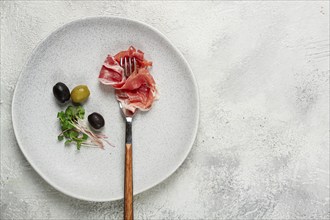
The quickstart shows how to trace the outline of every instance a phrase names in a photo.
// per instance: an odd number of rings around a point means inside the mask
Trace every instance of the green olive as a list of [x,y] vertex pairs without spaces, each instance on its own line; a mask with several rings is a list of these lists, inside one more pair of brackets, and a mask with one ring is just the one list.
[[85,101],[89,97],[90,93],[90,92],[87,86],[85,85],[78,85],[80,86],[76,86],[71,92],[71,98],[74,103],[81,103]]

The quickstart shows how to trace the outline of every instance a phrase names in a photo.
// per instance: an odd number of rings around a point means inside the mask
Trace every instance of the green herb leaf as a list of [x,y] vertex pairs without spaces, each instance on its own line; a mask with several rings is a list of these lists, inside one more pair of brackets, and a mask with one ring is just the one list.
[[65,113],[61,111],[62,112],[58,112],[57,118],[59,118],[61,122],[65,121],[66,119]]
[[68,107],[65,112],[65,113],[68,117],[69,118],[73,118],[71,117],[75,116],[76,112],[75,108],[72,106],[68,106]]
[[82,140],[87,140],[88,139],[88,135],[84,134],[83,135]]
[[80,150],[81,146],[81,142],[77,142],[77,150]]
[[69,137],[72,139],[77,138],[79,134],[77,131],[71,130],[69,133]]
[[70,133],[68,131],[63,133],[64,137],[69,138],[70,137]]
[[82,106],[78,106],[76,110],[76,111],[78,118],[83,119],[85,114],[85,111],[83,107]]
[[62,141],[64,139],[63,135],[59,135],[58,137],[58,141]]

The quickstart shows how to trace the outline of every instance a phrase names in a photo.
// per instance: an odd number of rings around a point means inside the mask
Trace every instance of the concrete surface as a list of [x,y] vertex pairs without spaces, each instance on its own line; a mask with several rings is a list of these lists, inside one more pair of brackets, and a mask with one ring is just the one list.
[[201,100],[201,117],[199,131],[195,144],[188,158],[175,174],[159,185],[135,197],[135,215],[137,219],[311,219],[330,219],[329,208],[329,1],[228,2],[202,1],[161,2],[157,1],[129,2],[83,1],[1,1],[1,219],[112,219],[121,218],[123,210],[122,201],[102,203],[85,202],[70,198],[58,192],[42,180],[24,158],[16,143],[11,121],[11,100],[18,76],[36,44],[57,28],[70,21],[88,16],[100,16],[115,15],[138,19],[153,26],[165,34],[182,52],[190,64],[198,80]]

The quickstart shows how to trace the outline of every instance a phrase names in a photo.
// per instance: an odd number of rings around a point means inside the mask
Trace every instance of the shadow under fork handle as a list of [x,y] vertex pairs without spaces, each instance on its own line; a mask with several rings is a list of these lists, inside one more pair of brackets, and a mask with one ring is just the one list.
[[132,120],[128,120],[126,117],[126,128],[125,149],[125,169],[124,190],[124,219],[127,220],[133,220],[133,179],[132,158]]

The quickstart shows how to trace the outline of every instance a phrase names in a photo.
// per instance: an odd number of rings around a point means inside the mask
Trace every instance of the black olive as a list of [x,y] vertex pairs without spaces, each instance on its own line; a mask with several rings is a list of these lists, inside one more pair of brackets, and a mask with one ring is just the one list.
[[63,83],[62,82],[58,82],[55,86],[54,84],[53,91],[53,93],[56,98],[59,102],[64,103],[70,99],[70,91],[67,86]]
[[88,120],[90,124],[94,129],[98,129],[102,128],[105,124],[104,118],[98,113],[95,112],[93,113],[88,116]]

